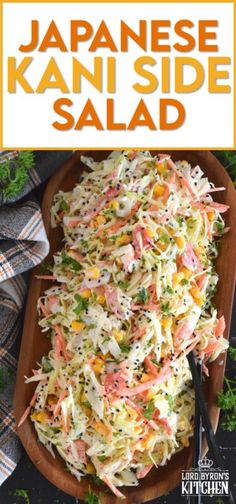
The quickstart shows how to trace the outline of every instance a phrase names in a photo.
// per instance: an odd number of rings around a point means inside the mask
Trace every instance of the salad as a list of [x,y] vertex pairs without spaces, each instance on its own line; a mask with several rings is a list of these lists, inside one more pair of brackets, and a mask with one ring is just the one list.
[[219,238],[226,230],[221,214],[227,210],[228,206],[214,202],[211,193],[225,189],[216,188],[205,176],[199,166],[193,167],[186,161],[173,162],[168,154],[153,155],[146,151],[115,151],[105,160],[98,162],[82,155],[81,160],[87,167],[79,183],[69,192],[59,191],[55,196],[51,214],[52,227],[61,226],[64,234],[63,249],[55,255],[51,273],[43,277],[52,280],[52,285],[38,301],[39,324],[51,339],[52,346],[47,356],[43,357],[40,366],[26,382],[37,382],[35,393],[19,425],[30,415],[39,439],[54,457],[56,449],[65,461],[67,468],[78,480],[85,475],[96,475],[119,497],[124,497],[119,487],[126,485],[136,485],[154,467],[162,466],[177,452],[187,446],[193,433],[194,415],[194,392],[186,354],[193,350],[197,361],[202,362],[204,373],[208,375],[207,363],[213,360],[229,346],[223,335],[225,324],[223,316],[219,318],[211,300],[215,292],[218,279],[214,266]]

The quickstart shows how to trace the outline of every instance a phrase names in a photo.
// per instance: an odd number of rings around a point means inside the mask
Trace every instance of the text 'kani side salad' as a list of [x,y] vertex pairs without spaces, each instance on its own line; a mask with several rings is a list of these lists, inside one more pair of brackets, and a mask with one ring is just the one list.
[[193,349],[197,359],[203,363],[204,372],[208,375],[207,362],[214,359],[229,346],[223,335],[225,326],[223,317],[219,318],[211,302],[218,279],[213,262],[217,255],[217,239],[226,231],[221,215],[229,207],[212,201],[211,193],[225,188],[215,188],[204,175],[199,166],[193,167],[185,161],[173,162],[169,155],[160,154],[154,157],[147,151],[117,151],[101,162],[82,156],[81,160],[89,169],[72,191],[56,193],[51,213],[53,226],[63,226],[65,247],[55,255],[51,275],[44,277],[52,280],[52,285],[38,301],[41,328],[51,336],[52,347],[48,355],[43,357],[39,368],[27,382],[38,382],[33,398],[20,422],[21,425],[29,413],[40,440],[54,456],[54,447],[66,462],[67,468],[80,480],[81,476],[91,474],[98,476],[119,498],[124,496],[117,487],[136,484],[155,466],[165,465],[172,455],[189,444],[189,437],[193,434],[194,392],[186,355]]

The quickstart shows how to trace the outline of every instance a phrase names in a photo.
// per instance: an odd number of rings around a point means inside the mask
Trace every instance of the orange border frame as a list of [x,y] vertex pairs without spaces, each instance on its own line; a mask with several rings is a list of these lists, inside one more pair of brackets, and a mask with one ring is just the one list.
[[[3,146],[3,4],[12,3],[80,3],[82,2],[89,3],[146,3],[145,0],[69,0],[68,2],[65,0],[0,0],[0,30],[1,34],[0,43],[0,73],[1,71],[0,85],[0,149],[9,150],[27,150],[38,149],[38,147],[11,147]],[[233,79],[233,102],[234,116],[233,147],[223,146],[225,147],[197,147],[197,150],[236,150],[236,60],[236,0],[148,0],[147,3],[214,3],[230,3],[234,5],[234,56]],[[55,147],[41,147],[40,150],[90,150],[88,149],[97,150],[104,150],[105,147],[87,147],[78,146],[74,147],[65,147],[61,148]],[[179,148],[173,147],[168,147],[168,150],[181,150],[184,148],[187,150],[195,150],[196,147],[186,147],[183,146]],[[130,146],[125,149],[153,149],[153,147],[141,146],[138,147]],[[114,147],[110,146],[109,150],[119,150],[125,147]],[[159,150],[165,150],[167,147],[158,146]]]

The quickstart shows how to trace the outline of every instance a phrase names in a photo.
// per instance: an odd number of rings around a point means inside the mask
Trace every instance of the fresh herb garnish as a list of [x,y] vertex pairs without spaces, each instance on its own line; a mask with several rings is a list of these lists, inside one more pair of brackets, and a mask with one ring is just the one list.
[[144,287],[142,287],[140,291],[137,293],[136,298],[139,301],[144,303],[145,304],[147,302],[149,298],[149,294],[146,288]]
[[28,172],[35,164],[34,155],[33,151],[20,151],[15,159],[7,159],[0,163],[0,189],[6,198],[14,198],[20,195],[29,178]]
[[160,239],[160,241],[166,244],[168,244],[170,240],[169,236],[167,234],[163,234],[159,239]]
[[51,264],[47,261],[43,261],[40,266],[40,273],[43,274],[51,273],[53,270],[53,265]]
[[169,314],[171,310],[169,301],[165,302],[167,303],[162,303],[160,306],[163,313],[168,314]]
[[107,216],[110,217],[108,216],[113,216],[114,210],[111,208],[107,208],[109,209],[103,210],[103,215]]
[[122,352],[125,353],[129,353],[130,349],[130,345],[129,345],[125,343],[119,343],[119,346]]
[[172,411],[174,404],[174,397],[172,395],[168,394],[167,393],[167,398],[169,406],[169,407]]
[[184,278],[181,280],[181,285],[183,285],[184,286],[189,284],[189,280],[188,280]]
[[103,342],[107,342],[111,341],[111,337],[109,336],[105,336],[105,339],[104,337]]
[[236,183],[236,152],[234,151],[224,150],[222,151],[213,151],[213,152],[218,159],[223,163],[226,169],[234,182],[235,185]]
[[159,366],[163,365],[161,363],[156,360],[158,359],[152,358],[151,360],[155,365]]
[[83,298],[78,294],[75,294],[75,299],[77,302],[78,303],[76,308],[73,310],[76,315],[78,315],[88,307],[89,303],[89,301],[87,299]]
[[90,487],[86,495],[86,504],[101,504],[101,502],[99,496],[92,491]]
[[61,252],[62,264],[63,266],[67,266],[71,268],[71,269],[75,271],[79,271],[82,269],[82,265],[76,260],[68,255],[65,251],[63,251]]
[[174,290],[168,285],[163,289],[163,293],[173,294],[174,292]]
[[98,458],[100,462],[104,462],[105,461],[107,457],[105,455],[102,455],[98,456]]
[[81,240],[80,245],[81,243],[82,248],[87,249],[89,248],[89,244],[87,240]]
[[224,223],[220,222],[216,221],[218,222],[215,222],[215,226],[218,233],[219,234],[224,234]]
[[231,414],[226,414],[221,422],[221,426],[223,429],[223,430],[231,432],[235,430],[236,430],[236,410],[233,415]]
[[220,408],[225,411],[226,409],[227,413],[224,416],[221,422],[221,426],[223,430],[232,431],[236,429],[236,381],[225,378],[225,382],[228,389],[224,392],[220,392],[218,395],[217,403]]
[[182,217],[177,216],[176,219],[180,227],[182,227],[184,222],[184,218]]
[[127,281],[118,281],[117,285],[121,288],[125,290],[129,286],[129,282]]
[[103,483],[103,482],[96,474],[92,474],[91,477],[94,484],[98,485],[102,485]]
[[66,201],[62,200],[61,201],[59,206],[60,210],[64,211],[68,211],[70,207],[69,206]]
[[21,497],[25,500],[25,504],[30,504],[29,491],[24,489],[16,489],[14,493],[14,496]]
[[228,353],[231,359],[236,361],[236,347],[232,347],[231,344],[228,349]]
[[152,416],[153,412],[154,414],[155,409],[155,405],[153,400],[152,400],[146,405],[145,412],[143,413],[145,417],[149,420],[151,420]]
[[94,329],[98,326],[96,325],[98,324],[92,323],[88,325],[87,328],[90,329]]
[[224,392],[220,392],[218,395],[218,405],[221,409],[226,410],[230,409],[235,406],[236,406],[236,387],[232,387],[231,384],[232,384],[236,385],[236,382],[232,380],[225,378],[225,382],[228,389]]
[[41,360],[42,371],[46,373],[51,372],[53,368],[48,357],[47,356],[43,356]]

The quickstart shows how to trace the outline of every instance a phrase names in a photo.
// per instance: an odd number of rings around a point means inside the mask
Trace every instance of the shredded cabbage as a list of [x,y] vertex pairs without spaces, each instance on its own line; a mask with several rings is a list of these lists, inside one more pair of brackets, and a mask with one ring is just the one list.
[[223,336],[225,319],[217,317],[217,312],[211,302],[218,279],[213,262],[217,254],[217,238],[224,233],[224,222],[220,214],[229,207],[214,202],[210,194],[215,189],[199,167],[192,167],[185,160],[174,163],[168,155],[153,156],[147,151],[116,151],[99,163],[83,155],[82,161],[88,167],[79,184],[68,192],[59,191],[55,196],[51,213],[53,226],[61,225],[65,243],[63,249],[55,255],[52,275],[53,285],[39,300],[38,309],[41,329],[51,334],[52,350],[43,358],[39,368],[27,382],[39,381],[31,405],[31,417],[40,440],[52,454],[54,447],[64,459],[69,470],[79,479],[84,475],[96,473],[119,497],[123,496],[117,487],[136,484],[154,466],[164,465],[173,454],[189,444],[189,437],[193,434],[194,393],[186,354],[193,349],[197,360],[201,361],[207,374],[207,361],[215,359],[229,345]]

